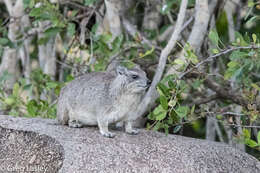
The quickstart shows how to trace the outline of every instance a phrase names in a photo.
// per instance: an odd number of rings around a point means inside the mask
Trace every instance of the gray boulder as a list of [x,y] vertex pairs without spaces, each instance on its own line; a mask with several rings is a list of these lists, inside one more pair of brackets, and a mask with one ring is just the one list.
[[89,127],[76,129],[65,126],[57,125],[54,120],[50,119],[32,118],[17,118],[0,114],[0,172],[45,172],[52,173],[56,172],[69,173],[102,172],[133,172],[140,173],[157,172],[192,173],[216,172],[231,173],[260,173],[260,162],[252,156],[240,151],[225,144],[173,135],[166,135],[156,132],[141,130],[140,134],[135,136],[128,135],[116,130],[117,137],[111,139],[101,136],[96,127]]

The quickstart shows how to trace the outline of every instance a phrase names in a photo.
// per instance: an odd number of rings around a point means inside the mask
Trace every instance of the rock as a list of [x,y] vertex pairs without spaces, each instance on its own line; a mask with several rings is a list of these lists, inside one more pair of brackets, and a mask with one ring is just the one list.
[[[240,151],[225,144],[173,135],[166,135],[156,132],[141,130],[140,134],[135,136],[128,135],[119,131],[115,132],[118,135],[112,139],[101,136],[96,127],[89,127],[78,129],[70,128],[66,126],[57,125],[54,120],[50,119],[32,118],[17,118],[0,114],[0,164],[0,172],[8,172],[7,168],[15,172],[19,172],[19,168],[24,168],[26,173],[31,171],[28,169],[35,169],[37,173],[46,171],[46,172],[53,173],[58,171],[63,173],[108,172],[135,172],[137,173],[156,172],[193,173],[216,172],[239,173],[256,173],[260,172],[260,162],[252,156]],[[17,151],[23,149],[22,155]]]

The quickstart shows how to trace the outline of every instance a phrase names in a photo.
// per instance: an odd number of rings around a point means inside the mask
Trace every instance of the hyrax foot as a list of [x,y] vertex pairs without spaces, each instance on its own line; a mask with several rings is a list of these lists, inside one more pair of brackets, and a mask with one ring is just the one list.
[[68,122],[69,127],[76,128],[80,128],[84,125],[82,124],[76,120],[69,120],[69,124]]
[[110,138],[114,138],[115,136],[115,134],[110,132],[105,132],[107,133],[101,132],[101,134],[105,137]]
[[125,132],[131,135],[136,135],[140,132],[137,130],[133,129],[131,131],[127,131]]
[[132,123],[131,121],[127,121],[125,124],[125,132],[132,135],[136,135],[140,132],[139,131],[133,128]]

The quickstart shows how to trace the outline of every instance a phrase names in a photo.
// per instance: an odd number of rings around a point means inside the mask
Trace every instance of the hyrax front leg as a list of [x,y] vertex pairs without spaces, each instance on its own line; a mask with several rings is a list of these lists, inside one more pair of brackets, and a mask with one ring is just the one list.
[[115,137],[115,134],[114,134],[110,132],[109,133],[108,126],[108,121],[104,120],[100,119],[102,120],[98,120],[98,125],[100,133],[105,137],[111,138]]
[[136,135],[140,132],[138,130],[134,129],[133,128],[132,123],[134,122],[130,121],[126,121],[125,124],[125,129],[126,133],[133,135]]

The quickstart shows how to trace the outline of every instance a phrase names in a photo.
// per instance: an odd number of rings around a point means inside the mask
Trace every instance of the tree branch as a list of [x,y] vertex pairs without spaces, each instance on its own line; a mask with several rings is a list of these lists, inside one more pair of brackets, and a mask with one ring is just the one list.
[[4,0],[7,10],[11,17],[13,15],[12,12],[13,4],[12,6],[12,1],[10,0]]
[[214,59],[218,57],[229,53],[236,50],[245,49],[259,49],[260,47],[260,46],[251,45],[251,46],[236,47],[225,50],[217,54],[210,56],[204,60],[203,60],[197,64],[197,65],[190,69],[180,74],[178,78],[181,79],[186,75],[191,72],[195,69],[198,69],[198,67],[206,63],[207,62],[213,61]]
[[156,91],[156,86],[161,79],[162,76],[164,71],[168,55],[169,55],[174,46],[175,46],[181,31],[181,29],[183,25],[184,20],[187,6],[188,1],[187,0],[183,0],[181,3],[180,10],[179,12],[175,30],[171,37],[171,38],[166,46],[162,51],[160,57],[158,66],[151,85],[148,91],[145,96],[140,105],[137,109],[136,116],[140,116],[143,115],[150,105],[154,102],[157,97],[158,93]]
[[[247,100],[241,95],[235,91],[232,91],[229,86],[226,85],[222,86],[221,85],[217,83],[213,80],[208,77],[207,76],[203,83],[204,85],[216,93],[220,99],[223,99],[230,100],[234,103],[242,106],[246,108],[250,104],[252,104]],[[196,78],[198,78],[200,74],[196,73],[192,73],[189,77]],[[260,106],[259,104],[255,106],[257,106],[257,110],[260,110]]]

